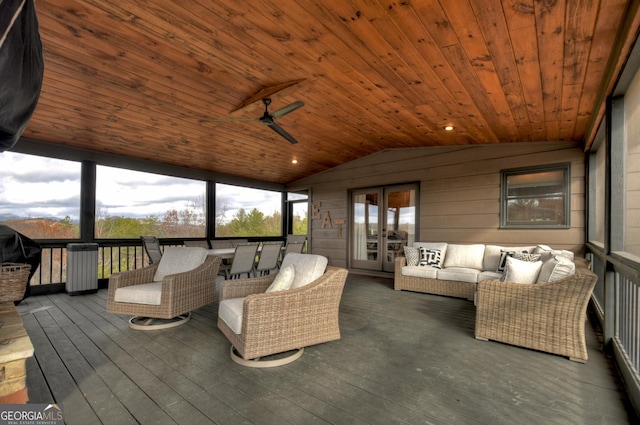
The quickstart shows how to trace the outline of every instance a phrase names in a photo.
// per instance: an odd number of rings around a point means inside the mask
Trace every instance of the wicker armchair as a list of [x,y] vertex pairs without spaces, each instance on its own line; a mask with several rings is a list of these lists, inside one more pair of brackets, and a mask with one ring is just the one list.
[[[320,277],[304,286],[298,288],[266,293],[265,292],[276,276],[274,274],[262,277],[225,281],[222,286],[220,296],[221,303],[229,299],[243,300],[241,333],[237,335],[224,320],[218,318],[218,327],[231,343],[231,356],[233,360],[242,365],[253,367],[270,367],[290,363],[302,355],[304,347],[339,339],[341,335],[338,320],[339,305],[346,278],[348,273],[346,269],[329,266]],[[283,358],[259,359],[263,357],[286,352],[296,350],[293,354]]]
[[585,363],[588,358],[585,337],[585,326],[587,305],[598,277],[588,269],[584,260],[576,257],[576,273],[558,281],[531,285],[489,280],[478,283],[475,337],[481,340],[492,340],[569,357],[570,360]]
[[[216,278],[221,259],[217,256],[207,255],[203,248],[167,248],[160,262],[140,269],[115,274],[110,277],[106,310],[110,313],[134,315],[129,321],[130,327],[145,330],[166,328],[180,325],[189,320],[191,311],[216,301]],[[190,267],[181,262],[192,252],[202,257],[199,264],[190,270],[172,273],[171,269],[177,262],[184,269]],[[174,265],[165,266],[173,258]],[[121,301],[124,295],[128,302]],[[160,281],[154,281],[161,275]],[[124,291],[117,293],[119,289]]]

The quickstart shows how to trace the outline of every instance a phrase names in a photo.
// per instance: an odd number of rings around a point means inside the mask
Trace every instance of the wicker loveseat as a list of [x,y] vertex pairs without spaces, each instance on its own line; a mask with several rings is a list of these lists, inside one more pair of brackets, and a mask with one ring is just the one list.
[[569,357],[573,361],[586,362],[588,358],[585,337],[585,326],[587,306],[597,279],[596,275],[589,270],[584,259],[575,258],[576,270],[575,274],[553,282],[529,285],[493,280],[483,280],[477,286],[477,301],[475,337],[482,340],[492,340]]

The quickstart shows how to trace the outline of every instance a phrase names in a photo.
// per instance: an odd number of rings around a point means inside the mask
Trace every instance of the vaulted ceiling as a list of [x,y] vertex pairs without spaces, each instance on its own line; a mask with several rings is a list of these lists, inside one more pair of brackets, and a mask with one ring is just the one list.
[[[39,104],[23,137],[41,141],[284,184],[386,148],[542,141],[578,141],[589,144],[602,111],[602,105],[638,29],[637,2],[617,0],[314,0],[286,1],[189,0],[38,0],[36,4],[45,56],[45,76]],[[293,145],[259,121],[201,122],[209,118],[258,118],[264,113],[263,97],[271,98],[270,113],[299,100],[304,106],[274,120],[299,143]]]

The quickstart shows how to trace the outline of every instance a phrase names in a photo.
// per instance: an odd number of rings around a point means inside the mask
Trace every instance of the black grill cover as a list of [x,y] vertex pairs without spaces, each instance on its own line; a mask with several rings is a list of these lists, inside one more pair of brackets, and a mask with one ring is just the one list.
[[[42,248],[38,243],[5,225],[0,225],[0,263],[26,263],[31,265],[29,280],[33,276],[37,268],[41,262],[41,256]],[[30,288],[28,284],[25,291],[24,299],[30,294]]]
[[25,129],[36,107],[42,86],[44,64],[42,46],[38,30],[38,23],[36,15],[34,0],[0,0],[0,152],[10,149],[18,140]]

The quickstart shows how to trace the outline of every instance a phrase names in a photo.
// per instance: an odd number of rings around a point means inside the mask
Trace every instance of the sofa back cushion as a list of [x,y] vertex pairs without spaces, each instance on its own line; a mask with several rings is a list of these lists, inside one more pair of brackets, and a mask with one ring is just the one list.
[[459,267],[470,268],[478,270],[482,270],[483,266],[483,261],[485,248],[485,244],[448,244],[446,254],[444,261],[444,267]]

